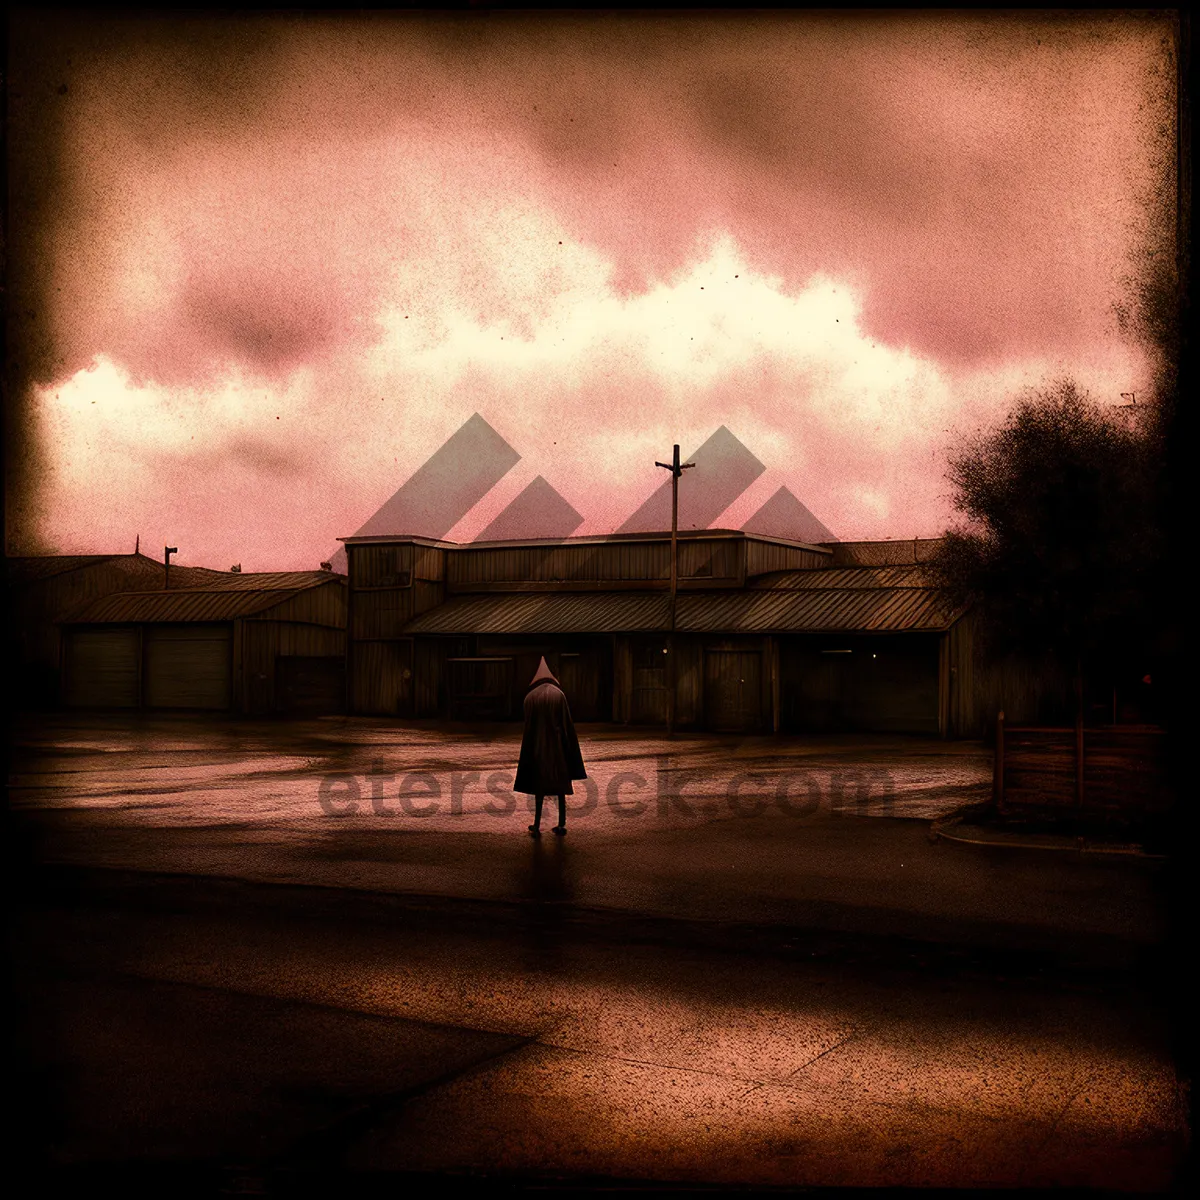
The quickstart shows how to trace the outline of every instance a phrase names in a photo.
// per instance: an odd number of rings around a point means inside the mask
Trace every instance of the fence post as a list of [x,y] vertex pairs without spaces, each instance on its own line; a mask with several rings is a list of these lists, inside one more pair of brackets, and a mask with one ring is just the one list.
[[1004,712],[1000,711],[997,716],[994,773],[993,802],[997,812],[1002,808],[1004,796],[1004,727],[1005,717]]
[[1081,716],[1077,716],[1075,734],[1076,797],[1077,807],[1082,811],[1084,804],[1084,728]]

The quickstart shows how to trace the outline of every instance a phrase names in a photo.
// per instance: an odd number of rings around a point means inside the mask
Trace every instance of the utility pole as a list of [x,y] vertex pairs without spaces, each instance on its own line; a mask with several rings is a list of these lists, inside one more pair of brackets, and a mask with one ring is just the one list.
[[169,587],[169,572],[171,555],[178,553],[178,548],[174,547],[164,546],[164,553],[165,572],[164,579],[164,591]]
[[673,447],[673,458],[670,464],[656,461],[655,465],[670,471],[672,476],[672,507],[670,581],[667,659],[667,737],[673,736],[675,709],[675,639],[677,584],[678,575],[677,567],[678,484],[683,470],[693,468],[695,463],[680,464],[680,446],[676,443]]

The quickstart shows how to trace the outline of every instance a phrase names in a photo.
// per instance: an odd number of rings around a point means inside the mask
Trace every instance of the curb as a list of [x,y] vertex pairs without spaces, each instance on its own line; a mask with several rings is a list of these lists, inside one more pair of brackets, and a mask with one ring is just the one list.
[[943,841],[964,845],[1006,849],[1047,851],[1083,855],[1099,855],[1159,861],[1166,861],[1169,855],[1146,852],[1140,845],[1120,844],[1089,843],[1082,837],[1050,843],[1026,840],[1040,835],[1017,835],[1012,841],[994,838],[965,836],[957,829],[973,816],[982,816],[991,806],[987,803],[978,803],[965,806],[931,823],[928,837],[933,844]]

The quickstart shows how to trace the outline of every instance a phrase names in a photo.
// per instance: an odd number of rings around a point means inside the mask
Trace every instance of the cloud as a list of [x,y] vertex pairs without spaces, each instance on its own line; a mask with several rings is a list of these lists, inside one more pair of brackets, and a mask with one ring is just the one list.
[[1016,388],[1070,370],[1115,396],[1146,377],[1145,349],[1117,329],[1113,308],[1161,211],[1148,206],[1167,169],[1173,105],[1169,25],[1151,16],[774,16],[761,17],[516,19],[494,22],[399,18],[82,20],[68,31],[28,16],[14,28],[13,168],[14,338],[42,461],[36,533],[64,546],[113,538],[142,513],[224,556],[261,544],[261,565],[304,564],[364,519],[476,409],[588,518],[582,532],[615,527],[654,488],[653,460],[675,441],[696,445],[725,423],[824,521],[846,536],[931,533],[945,517],[938,466],[948,429],[999,412]]
[[[462,315],[454,289],[427,282],[420,296],[421,323],[405,320],[417,281],[428,279],[418,261],[399,273],[379,322],[382,334],[368,355],[345,355],[268,385],[246,377],[195,390],[139,381],[108,358],[37,395],[41,436],[57,447],[48,532],[56,541],[103,545],[119,541],[132,513],[163,514],[158,498],[170,482],[172,526],[163,535],[194,546],[219,546],[253,566],[304,565],[337,537],[352,532],[476,409],[520,452],[529,471],[545,474],[586,516],[580,533],[614,529],[660,482],[653,464],[674,441],[697,445],[723,422],[765,463],[776,487],[784,483],[841,536],[935,533],[946,518],[938,457],[954,427],[1001,412],[1020,382],[1044,377],[1054,365],[1037,361],[955,378],[932,360],[879,342],[863,329],[861,299],[848,286],[820,275],[795,292],[747,267],[735,243],[723,237],[689,269],[641,296],[623,297],[613,285],[613,269],[581,246],[565,246],[559,293],[544,302],[537,320],[517,300],[538,281],[519,257],[492,264],[496,277],[480,279],[488,294],[513,301],[529,326],[516,336],[502,303],[486,305],[478,319]],[[1119,355],[1092,372],[1098,388],[1117,393],[1137,363]],[[482,528],[511,497],[501,489],[481,502],[459,529]],[[536,245],[558,230],[551,226],[525,234]]]

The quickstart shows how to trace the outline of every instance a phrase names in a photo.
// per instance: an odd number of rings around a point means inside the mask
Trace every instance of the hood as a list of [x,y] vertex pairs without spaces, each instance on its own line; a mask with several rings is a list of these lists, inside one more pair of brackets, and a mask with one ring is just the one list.
[[538,668],[531,680],[528,686],[531,688],[545,682],[551,682],[557,686],[561,686],[549,667],[543,655],[540,660]]

